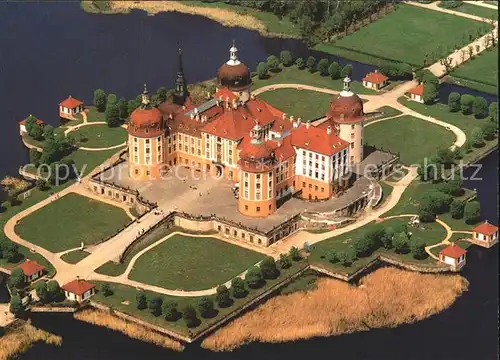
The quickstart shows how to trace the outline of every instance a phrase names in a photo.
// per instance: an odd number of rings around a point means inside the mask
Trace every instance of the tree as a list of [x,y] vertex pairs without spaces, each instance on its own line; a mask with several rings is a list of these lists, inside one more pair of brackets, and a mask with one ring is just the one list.
[[30,163],[37,167],[39,166],[40,162],[41,153],[36,149],[35,148],[31,148],[29,151]]
[[231,285],[232,294],[234,298],[244,298],[248,293],[248,292],[245,287],[244,281],[239,277],[237,277],[232,280]]
[[479,127],[474,127],[472,131],[470,140],[473,147],[480,147],[484,145],[484,140],[483,142],[484,135],[482,129]]
[[356,257],[355,256],[354,250],[350,249],[346,251],[339,251],[337,255],[340,263],[345,267],[349,267],[352,264]]
[[47,283],[43,280],[36,282],[35,288],[36,294],[39,299],[41,303],[45,304],[49,302],[50,302],[50,297],[49,293],[47,289]]
[[111,94],[113,93],[109,94],[108,95],[106,99],[106,107],[110,106],[111,105],[116,105],[118,100],[116,94]]
[[455,92],[451,92],[449,95],[448,99],[448,103],[449,111],[451,112],[455,112],[459,111],[461,107],[460,104],[461,97],[459,93]]
[[288,67],[292,65],[293,63],[293,58],[291,52],[287,50],[284,50],[280,52],[280,61],[283,66]]
[[14,268],[12,271],[10,276],[8,280],[8,283],[11,287],[19,289],[24,288],[26,284],[25,281],[25,276],[23,270],[20,268]]
[[16,204],[17,195],[28,189],[30,185],[28,182],[22,179],[10,176],[5,176],[0,182],[3,187],[3,189],[6,193],[12,205]]
[[127,110],[128,114],[131,114],[134,110],[138,108],[140,104],[137,100],[129,100],[127,103]]
[[335,263],[339,261],[339,259],[338,252],[334,249],[332,249],[328,251],[327,256],[328,261],[332,263]]
[[350,64],[346,64],[342,69],[341,74],[342,78],[345,78],[347,76],[351,77],[352,75],[353,70],[353,66]]
[[472,111],[476,118],[483,118],[487,116],[487,112],[488,108],[486,100],[482,97],[478,96],[476,96],[473,101],[472,107]]
[[[230,306],[232,303],[229,291],[225,285],[221,285],[217,287],[216,292],[216,301],[219,307],[224,308]],[[259,274],[260,276],[260,271]]]
[[269,257],[264,258],[260,264],[260,270],[261,274],[264,279],[275,279],[278,275],[279,274],[274,258],[271,256],[267,256]]
[[340,65],[336,62],[332,62],[329,67],[328,70],[328,72],[330,76],[333,80],[339,79],[341,74],[341,69]]
[[59,302],[63,300],[64,300],[65,296],[64,297],[64,292],[59,285],[59,283],[55,280],[51,280],[47,282],[47,290],[51,299],[51,301]]
[[49,184],[47,180],[42,178],[40,178],[36,180],[36,188],[41,191],[44,191],[48,189],[49,188]]
[[300,57],[296,59],[295,64],[297,67],[297,68],[301,70],[304,69],[305,63],[304,65],[304,61],[302,57]]
[[316,60],[313,56],[309,56],[306,62],[306,67],[308,68],[310,72],[314,72],[315,70]]
[[277,72],[279,69],[279,62],[278,58],[274,55],[272,55],[267,58],[267,66],[270,72]]
[[162,298],[157,296],[150,300],[148,304],[148,308],[150,309],[152,314],[155,316],[160,316],[162,312],[162,306],[163,302]]
[[263,280],[261,272],[259,267],[255,266],[248,270],[245,276],[245,280],[249,288],[256,289],[262,287],[264,283]]
[[446,165],[455,163],[454,162],[454,158],[455,158],[453,151],[448,147],[442,147],[437,150],[437,152],[436,159],[438,163]]
[[128,108],[128,104],[126,99],[125,98],[121,98],[118,102],[119,116],[120,119],[126,119],[129,115]]
[[214,313],[214,304],[212,299],[206,297],[202,297],[199,301],[198,306],[199,313],[200,313],[202,317],[207,318],[212,317]]
[[481,128],[482,130],[483,135],[486,140],[493,140],[496,134],[497,130],[498,129],[496,124],[494,122],[490,121],[488,121],[483,124]]
[[396,233],[392,241],[392,245],[396,252],[400,253],[404,252],[407,248],[408,244],[407,243],[407,238],[406,234],[402,233],[398,233],[397,235]]
[[467,224],[474,224],[478,222],[480,218],[480,203],[477,201],[470,201],[466,203],[464,210],[464,219]]
[[43,136],[43,128],[41,124],[36,123],[33,126],[28,134],[28,135],[34,139],[41,139]]
[[295,261],[299,261],[301,258],[300,253],[298,248],[295,247],[291,247],[289,251],[289,256]]
[[157,98],[160,103],[162,103],[166,101],[168,97],[167,93],[167,89],[164,87],[159,87],[156,92]]
[[37,118],[30,114],[26,119],[25,122],[25,128],[28,134],[29,136],[31,132],[34,125],[37,124]]
[[381,239],[382,246],[386,249],[388,249],[392,248],[392,240],[394,236],[394,230],[390,227],[389,227],[385,229],[385,233],[383,237]]
[[415,240],[411,240],[413,241],[410,241],[410,250],[414,259],[421,259],[425,258],[426,254],[425,248],[426,244],[424,243],[419,242]]
[[105,92],[101,89],[96,89],[94,92],[93,104],[99,112],[104,112],[106,109],[106,103],[107,97]]
[[119,109],[117,104],[111,104],[106,108],[105,113],[106,121],[108,125],[108,127],[117,127],[120,123],[120,114]]
[[361,256],[368,256],[373,250],[371,240],[371,238],[366,236],[357,239],[354,243],[354,248],[358,257]]
[[136,305],[137,309],[142,310],[147,308],[147,299],[145,294],[143,293],[145,292],[138,292],[136,295]]
[[178,304],[174,301],[166,301],[164,305],[164,311],[165,319],[168,321],[175,321],[179,319],[179,315],[180,315],[177,309]]
[[187,305],[183,308],[182,313],[182,317],[187,327],[191,328],[197,325],[198,321],[197,317],[196,312],[193,306],[189,305]]
[[464,213],[465,204],[463,201],[456,199],[451,203],[450,207],[450,211],[452,218],[456,219],[460,219],[463,217]]
[[100,288],[100,290],[103,295],[103,296],[108,297],[112,295],[114,293],[111,287],[108,283],[103,283]]
[[292,264],[291,261],[290,256],[287,255],[289,254],[280,254],[279,263],[281,269],[286,269],[290,268]]
[[21,256],[19,252],[19,246],[16,244],[10,241],[2,241],[0,244],[1,254],[2,252],[2,257],[11,263],[17,262]]
[[325,76],[329,75],[328,74],[329,67],[329,63],[328,59],[324,58],[318,62],[318,69],[320,73],[320,75]]
[[461,105],[461,110],[463,114],[470,114],[472,110],[472,106],[474,101],[474,97],[471,95],[467,94],[463,94],[461,97],[460,103]]
[[424,83],[423,100],[425,104],[430,104],[434,103],[437,97],[438,93],[438,88],[436,85],[429,83]]
[[52,138],[54,135],[54,127],[52,125],[48,124],[43,128],[43,136],[45,139]]
[[494,121],[494,122],[498,122],[498,103],[496,102],[491,102],[489,106],[489,110],[488,112],[490,119]]
[[257,67],[257,72],[259,79],[263,79],[266,78],[268,71],[268,67],[266,63],[262,62],[260,62]]
[[24,305],[23,307],[21,297],[17,294],[11,297],[10,305],[9,309],[11,313],[12,313],[17,317],[21,316],[24,312]]

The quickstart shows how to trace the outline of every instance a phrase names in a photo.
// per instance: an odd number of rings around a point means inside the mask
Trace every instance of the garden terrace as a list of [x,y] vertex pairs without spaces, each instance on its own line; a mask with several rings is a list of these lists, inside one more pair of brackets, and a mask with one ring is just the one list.
[[[340,262],[332,263],[328,260],[328,255],[329,251],[345,252],[353,249],[354,244],[357,240],[362,238],[370,231],[379,226],[375,221],[362,227],[344,234],[322,241],[311,246],[311,254],[309,258],[309,264],[314,264],[331,271],[342,274],[352,274],[366,265],[370,263],[379,255],[384,255],[402,262],[409,264],[425,265],[427,266],[436,264],[434,259],[427,257],[421,260],[414,259],[411,253],[398,254],[392,249],[388,250],[383,248],[378,249],[368,256],[360,257],[356,260],[348,267],[344,266]],[[442,241],[446,235],[445,229],[438,223],[425,224],[426,230],[408,226],[408,230],[412,233],[411,239],[419,243],[429,245],[436,244]],[[381,223],[386,230],[390,226],[397,234],[402,225],[407,223],[409,219],[408,217],[385,220]]]
[[137,259],[129,276],[132,280],[169,289],[196,290],[209,289],[229,281],[260,261],[265,257],[261,254],[211,237],[195,237],[180,235],[174,235],[147,252]]
[[83,243],[89,245],[97,243],[111,235],[131,221],[122,209],[73,193],[54,201],[22,219],[15,227],[16,233],[24,239],[42,247],[52,252],[59,252],[79,247]]
[[450,74],[454,82],[459,84],[463,79],[468,83],[464,84],[469,87],[469,83],[474,83],[473,88],[496,94],[498,93],[497,85],[498,75],[498,46],[493,47],[481,53],[465,63],[465,64],[454,69]]
[[383,149],[388,150],[394,153],[399,153],[401,162],[408,165],[413,165],[421,162],[424,158],[434,156],[439,146],[452,146],[454,139],[453,133],[438,125],[410,116],[404,116],[372,124],[365,129],[365,142],[369,145],[379,149]]
[[[193,335],[195,336],[221,320],[223,318],[243,307],[256,298],[262,295],[271,289],[286,281],[292,276],[303,270],[307,265],[304,260],[297,262],[292,262],[292,266],[287,269],[279,269],[280,275],[275,279],[270,279],[266,280],[262,287],[257,289],[250,289],[244,284],[249,293],[244,298],[238,299],[232,297],[232,305],[228,307],[218,307],[214,295],[207,297],[214,301],[215,309],[215,316],[211,318],[204,318],[200,316],[198,309],[199,297],[182,297],[168,296],[145,290],[144,293],[148,300],[157,297],[162,299],[164,303],[168,301],[172,301],[176,302],[178,311],[187,305],[192,305],[196,310],[198,318],[200,322],[197,326],[191,329]],[[136,297],[138,292],[135,287],[113,283],[108,283],[111,287],[114,294],[110,296],[106,297],[99,290],[92,300],[98,302],[135,317],[150,323],[176,332],[182,335],[187,336],[189,332],[185,322],[180,318],[174,321],[166,321],[164,315],[154,316],[149,309],[140,310],[136,308]],[[103,282],[95,281],[98,289],[102,286]]]
[[[376,65],[382,60],[386,60],[407,63],[417,68],[423,67],[425,55],[428,54],[428,63],[432,63],[470,42],[467,33],[471,33],[474,38],[478,37],[491,29],[490,25],[458,16],[421,8],[405,4],[400,4],[397,9],[379,20],[374,22],[354,33],[336,41],[332,44],[319,44],[315,49],[346,58]],[[467,37],[465,43],[464,33]]]
[[106,125],[91,125],[82,127],[70,133],[75,139],[78,146],[90,148],[106,148],[124,144],[127,138],[127,131],[121,127],[111,128]]

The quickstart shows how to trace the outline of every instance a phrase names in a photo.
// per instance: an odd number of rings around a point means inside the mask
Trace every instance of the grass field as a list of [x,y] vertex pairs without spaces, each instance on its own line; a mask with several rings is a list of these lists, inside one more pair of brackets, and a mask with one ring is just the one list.
[[420,119],[410,116],[404,116],[398,118],[380,122],[366,127],[365,132],[365,140],[367,144],[380,148],[388,149],[392,152],[399,152],[401,162],[408,165],[417,164],[427,157],[434,156],[439,146],[452,146],[454,139],[454,134],[442,127]]
[[292,115],[295,119],[302,118],[303,121],[312,120],[325,116],[327,110],[333,95],[306,90],[286,89],[279,89],[263,93],[259,97],[275,107],[285,112],[288,116]]
[[86,109],[88,110],[87,115],[87,121],[90,122],[105,122],[106,120],[105,113],[103,112],[98,112],[96,108],[93,106],[87,106]]
[[479,29],[484,32],[492,27],[486,24],[449,14],[442,13],[405,4],[401,4],[397,10],[374,22],[356,32],[341,39],[332,44],[320,44],[314,49],[359,61],[376,64],[382,59],[408,63],[416,67],[422,67],[424,60],[424,54],[428,53],[429,59],[436,61],[443,56],[452,52],[456,45],[462,45],[463,34],[471,32],[475,38]]
[[489,19],[498,19],[498,15],[497,10],[477,5],[466,3],[461,3],[463,4],[456,8],[453,8],[452,10],[469,14]]
[[455,69],[451,74],[454,78],[464,79],[470,81],[478,82],[479,84],[484,83],[496,88],[498,77],[498,69],[497,65],[498,59],[498,45],[493,48],[488,50],[474,57],[474,58],[463,65]]
[[262,254],[239,247],[214,238],[206,237],[191,237],[179,235],[175,235],[141,256],[135,263],[129,277],[133,280],[170,289],[197,290],[208,289],[227,282],[264,258]]
[[[318,72],[312,73],[306,69],[298,69],[295,65],[288,67],[281,67],[281,71],[277,73],[269,73],[269,77],[266,79],[260,79],[256,76],[252,78],[253,84],[252,89],[254,90],[264,86],[281,83],[294,84],[301,84],[341,91],[343,87],[343,80],[341,79],[334,80],[327,76],[323,76]],[[376,94],[376,91],[363,87],[361,83],[357,81],[353,81],[351,84],[352,91],[359,94]],[[318,61],[321,59],[315,59]]]
[[77,145],[90,148],[103,148],[110,147],[124,143],[127,138],[127,132],[123,127],[111,128],[106,125],[93,125],[91,126],[85,126],[71,133],[71,135],[75,138]]
[[15,226],[16,233],[24,239],[53,252],[58,252],[79,247],[81,243],[88,244],[93,244],[110,235],[130,221],[130,219],[122,209],[76,194],[71,193],[45,206],[21,220],[19,224]]
[[61,256],[61,259],[66,262],[71,264],[75,264],[82,260],[90,254],[89,252],[82,250],[76,250],[71,252],[70,252]]
[[389,197],[393,190],[393,187],[382,181],[379,183],[382,189],[382,196],[380,201],[379,204],[381,204]]
[[[316,263],[331,270],[342,273],[351,273],[370,262],[380,254],[388,255],[396,259],[410,263],[423,264],[431,264],[435,263],[434,259],[428,257],[422,260],[413,259],[411,253],[405,254],[396,254],[393,250],[379,249],[369,256],[359,258],[349,267],[345,267],[339,263],[330,263],[327,258],[327,255],[330,250],[345,251],[352,248],[357,239],[361,238],[377,224],[373,222],[362,227],[344,234],[320,242],[313,245],[311,254],[309,258],[310,263]],[[408,228],[412,233],[412,238],[419,242],[427,245],[436,244],[440,242],[445,238],[446,232],[442,226],[437,223],[426,224],[427,229],[423,230],[411,227]],[[400,226],[408,221],[408,218],[397,218],[386,220],[382,223],[385,228],[390,227],[397,233]]]

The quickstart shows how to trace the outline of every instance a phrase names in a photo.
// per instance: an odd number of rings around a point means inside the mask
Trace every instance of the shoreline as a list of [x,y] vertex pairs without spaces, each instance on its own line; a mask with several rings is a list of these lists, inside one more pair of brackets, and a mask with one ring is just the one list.
[[82,10],[91,14],[128,14],[134,10],[141,10],[152,16],[162,12],[176,12],[184,14],[202,16],[218,23],[225,27],[240,27],[248,30],[255,31],[264,36],[269,37],[288,38],[301,39],[297,36],[283,33],[277,33],[268,31],[267,26],[253,15],[240,13],[231,9],[193,5],[186,5],[179,1],[157,2],[152,2],[142,1],[138,2],[132,1],[108,1],[109,9],[99,9],[90,1],[81,0],[81,6]]

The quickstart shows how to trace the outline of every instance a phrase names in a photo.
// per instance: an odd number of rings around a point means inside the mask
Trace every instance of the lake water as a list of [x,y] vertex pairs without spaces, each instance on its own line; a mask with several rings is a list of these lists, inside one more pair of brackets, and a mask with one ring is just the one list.
[[[0,120],[4,128],[0,134],[0,151],[5,155],[0,158],[0,176],[15,172],[18,166],[27,160],[27,152],[19,142],[17,122],[30,113],[51,124],[58,124],[58,103],[70,94],[91,104],[93,90],[100,87],[121,97],[132,98],[142,90],[142,84],[146,81],[151,92],[160,86],[171,87],[176,76],[176,49],[182,46],[184,53],[184,66],[188,82],[195,82],[215,76],[217,68],[226,60],[232,40],[236,39],[241,59],[252,68],[270,54],[277,54],[284,48],[306,57],[310,52],[300,41],[266,38],[254,32],[238,28],[229,29],[201,17],[170,13],[150,17],[140,11],[127,15],[89,15],[80,10],[78,2],[70,3],[0,3]],[[462,297],[448,310],[425,321],[393,329],[377,329],[370,332],[282,344],[252,344],[230,353],[216,354],[191,346],[183,353],[179,354],[131,339],[114,332],[76,321],[67,315],[35,315],[34,324],[64,337],[64,347],[58,348],[38,344],[20,359],[84,360],[89,359],[136,359],[140,356],[149,359],[171,358],[188,359],[198,356],[208,359],[246,359],[303,358],[313,356],[348,359],[496,359],[498,285],[497,280],[498,259],[497,248],[489,250],[472,247],[468,254],[468,265],[463,273],[471,281],[470,291]],[[482,217],[496,223],[497,213],[496,188],[498,151],[483,160],[483,181],[466,184],[477,189],[482,203]],[[354,79],[359,79],[375,67],[347,61],[354,64]]]

